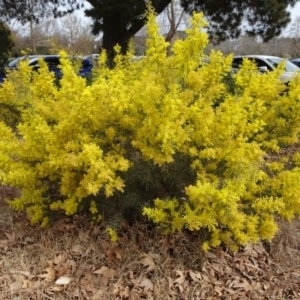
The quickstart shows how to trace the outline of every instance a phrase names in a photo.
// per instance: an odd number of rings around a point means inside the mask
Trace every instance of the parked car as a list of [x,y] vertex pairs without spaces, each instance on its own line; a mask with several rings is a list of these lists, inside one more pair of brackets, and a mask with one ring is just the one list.
[[280,57],[263,55],[242,55],[240,56],[234,56],[232,65],[233,69],[234,70],[235,70],[239,69],[243,62],[243,59],[247,58],[248,59],[252,61],[257,65],[258,69],[259,72],[264,73],[269,71],[273,71],[281,62],[285,62],[285,71],[282,75],[280,79],[284,82],[288,82],[298,73],[300,69],[293,63],[286,59]]
[[42,57],[42,54],[41,56],[37,55],[27,55],[29,56],[24,56],[13,58],[10,60],[9,61],[7,67],[8,69],[13,70],[11,69],[16,69],[21,61],[23,61],[27,59],[29,60],[34,58],[37,57]]
[[99,56],[101,55],[98,54],[92,54],[84,56],[84,59],[87,59],[93,61],[98,61],[99,60]]
[[[60,64],[60,56],[58,55],[30,55],[28,56],[24,56],[16,58],[12,60],[8,63],[7,68],[10,70],[16,69],[21,61],[25,61],[27,59],[30,66],[32,66],[34,70],[38,70],[40,66],[39,65],[39,60],[42,59],[47,63],[49,70],[55,73],[55,77],[57,78],[61,78],[62,76],[62,72],[59,66]],[[80,58],[82,57],[76,57],[71,60],[77,60],[77,59],[81,60],[81,67],[79,70],[78,75],[83,77],[87,77],[91,74],[93,66],[93,64],[91,60]]]
[[291,60],[289,61],[293,63],[300,68],[300,58],[292,58],[294,59],[289,59]]
[[0,69],[0,83],[3,82],[4,78],[5,78],[5,74],[4,70]]

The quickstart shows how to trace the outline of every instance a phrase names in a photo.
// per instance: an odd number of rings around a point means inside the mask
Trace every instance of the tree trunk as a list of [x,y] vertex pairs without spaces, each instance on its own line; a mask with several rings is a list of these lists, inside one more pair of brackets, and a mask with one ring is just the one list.
[[[118,9],[120,10],[115,10],[111,13],[103,17],[103,25],[102,29],[103,35],[103,42],[102,46],[107,52],[108,57],[108,61],[111,66],[113,65],[113,59],[115,55],[114,47],[118,44],[121,48],[121,53],[125,54],[128,48],[129,42],[132,37],[145,25],[145,18],[136,18],[132,19],[124,18],[123,9]],[[157,14],[161,13],[172,0],[153,0],[152,4]]]
[[[129,41],[132,37],[132,35],[128,31],[126,27],[126,25],[120,24],[116,24],[116,22],[114,17],[111,21],[109,18],[104,18],[103,35],[103,42],[102,47],[106,50],[108,58],[108,62],[110,66],[112,66],[115,53],[114,47],[118,44],[121,48],[121,53],[125,55],[128,48],[128,46]],[[115,24],[115,26],[112,26],[112,24]]]
[[36,54],[36,46],[34,34],[34,22],[31,17],[30,22],[30,35],[32,50],[32,54]]

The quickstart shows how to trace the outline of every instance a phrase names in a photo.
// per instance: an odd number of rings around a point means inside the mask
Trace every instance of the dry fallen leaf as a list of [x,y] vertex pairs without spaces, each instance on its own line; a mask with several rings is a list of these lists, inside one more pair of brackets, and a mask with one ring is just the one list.
[[53,263],[57,265],[62,263],[66,261],[67,259],[67,253],[63,251],[64,252],[59,253],[59,255],[58,255],[53,259]]
[[77,265],[76,261],[68,259],[66,263],[66,264],[73,274],[75,272],[78,266],[78,263]]
[[79,240],[84,241],[82,242],[86,242],[89,238],[89,231],[80,231],[79,234]]
[[90,279],[86,278],[82,278],[80,281],[81,290],[83,290],[83,288],[86,292],[90,293],[94,293],[93,294],[97,291],[93,285],[93,284]]
[[241,288],[247,291],[251,291],[252,289],[251,285],[249,283],[246,279],[241,278],[238,276],[236,276],[234,280],[229,284],[229,288]]
[[26,277],[30,277],[31,273],[28,271],[22,271],[14,270],[10,270],[10,273],[14,274],[18,274],[23,275]]
[[9,242],[14,243],[16,240],[16,235],[14,230],[10,235],[8,232],[4,232],[4,233],[9,241]]
[[58,278],[55,282],[55,284],[60,285],[68,285],[70,283],[71,279],[72,278],[66,277],[62,277]]
[[144,253],[143,256],[143,257],[140,261],[144,266],[148,266],[147,270],[148,272],[153,271],[156,267],[155,263],[151,254]]
[[56,275],[57,277],[61,277],[66,274],[69,270],[68,266],[65,264],[63,265],[59,268],[57,270]]
[[[141,297],[140,296],[135,289],[132,289],[129,293],[129,300],[140,300]],[[149,299],[151,299],[150,297]]]
[[143,288],[145,292],[146,291],[153,291],[153,288],[154,286],[152,281],[146,277],[144,277],[141,279],[141,283],[140,281],[139,286]]
[[200,283],[202,279],[201,274],[200,272],[189,271],[189,274],[193,281]]
[[108,249],[106,252],[108,259],[110,262],[113,262],[116,258],[117,257],[115,251]]
[[44,278],[46,282],[50,282],[54,280],[55,278],[55,270],[53,268],[53,261],[48,261],[48,263],[49,267],[45,269],[46,274],[37,275],[41,278]]
[[130,290],[129,286],[126,286],[125,288],[120,291],[120,293],[121,299],[125,299],[129,298],[131,300]]
[[10,287],[13,294],[17,292],[18,290],[22,288],[23,284],[23,280],[24,280],[23,276],[17,274],[13,274],[13,276],[15,280],[13,283],[11,283]]
[[116,254],[117,259],[121,260],[123,256],[124,252],[121,248],[114,248],[114,251]]
[[180,276],[174,281],[174,285],[176,283],[182,284],[185,280],[185,273],[184,275],[183,271],[178,270],[174,271]]
[[83,257],[87,257],[90,253],[90,252],[94,251],[92,252],[95,252],[95,246],[93,245],[89,245],[86,249],[83,255],[81,256]]
[[46,292],[52,294],[62,291],[64,288],[63,286],[59,285],[52,285],[46,288]]
[[33,243],[34,241],[31,237],[27,237],[24,239],[24,243]]
[[75,255],[81,255],[85,252],[85,248],[81,245],[77,244],[73,246],[71,250]]
[[118,285],[114,285],[113,290],[113,295],[115,296],[119,296],[121,287]]
[[111,268],[105,267],[107,266],[102,266],[101,268],[93,272],[95,274],[97,274],[102,275],[107,277],[112,278],[116,275],[117,275],[117,271]]
[[[40,288],[41,288],[42,284],[40,280],[32,280],[34,281],[28,280],[27,279],[23,281],[23,285],[22,288],[28,288],[32,290],[30,291],[36,290]],[[36,279],[35,277],[34,279]]]
[[104,295],[104,291],[102,289],[98,289],[100,290],[96,290],[98,291],[93,295],[92,300],[105,300]]
[[98,270],[97,270],[92,273],[102,275],[101,280],[104,286],[105,284],[105,287],[108,283],[108,280],[111,279],[119,273],[114,269],[103,266]]

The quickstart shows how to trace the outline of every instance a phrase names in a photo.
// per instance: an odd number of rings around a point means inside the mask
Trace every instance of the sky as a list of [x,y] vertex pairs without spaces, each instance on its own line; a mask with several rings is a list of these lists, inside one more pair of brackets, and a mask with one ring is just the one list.
[[[295,17],[300,17],[300,0],[294,7],[292,10],[290,7],[289,11],[291,12],[291,18],[292,20],[290,24],[297,18]],[[289,24],[285,30],[284,29],[283,35],[287,35],[289,30],[290,25]]]
[[295,17],[300,17],[300,0],[294,7],[293,9],[289,9],[290,13],[291,11],[291,16],[292,22],[297,18]]
[[300,16],[300,2],[298,2],[293,9],[290,10],[292,15],[292,18],[295,18],[296,16]]

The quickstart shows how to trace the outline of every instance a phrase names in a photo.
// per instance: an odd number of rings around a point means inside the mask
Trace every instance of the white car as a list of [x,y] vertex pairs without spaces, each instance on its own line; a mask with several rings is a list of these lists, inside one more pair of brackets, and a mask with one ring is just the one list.
[[288,82],[299,72],[300,68],[288,60],[280,57],[264,55],[242,55],[240,56],[234,56],[232,65],[233,69],[234,70],[239,69],[242,64],[244,58],[246,58],[252,61],[257,65],[258,69],[261,73],[264,73],[268,71],[273,71],[280,63],[284,61],[285,63],[285,71],[282,75],[280,79],[284,82]]

